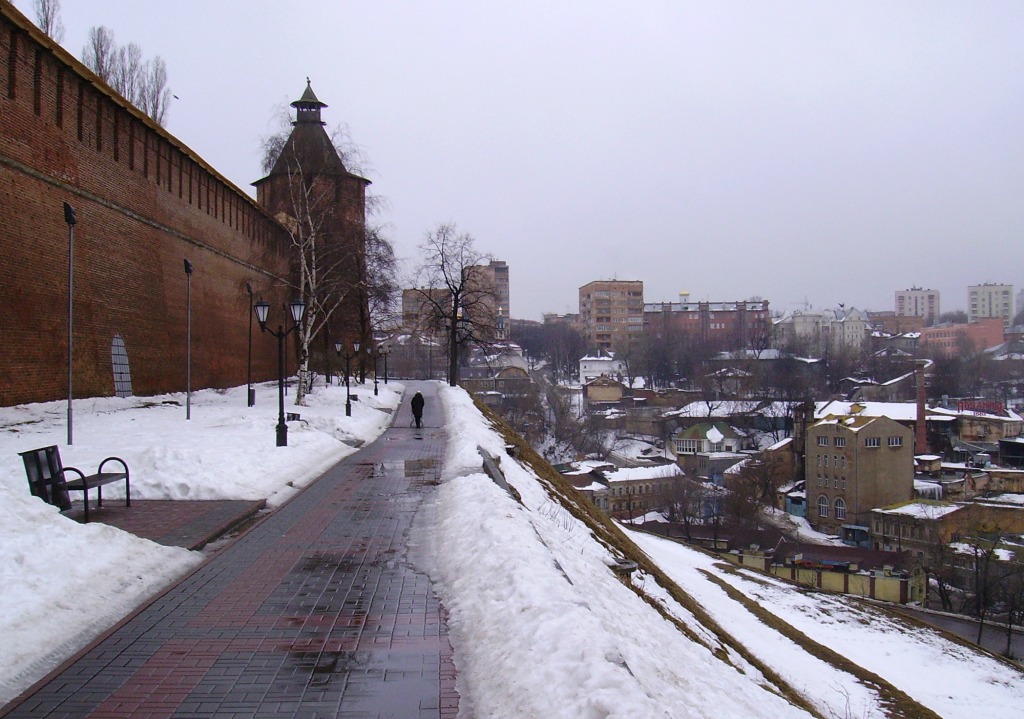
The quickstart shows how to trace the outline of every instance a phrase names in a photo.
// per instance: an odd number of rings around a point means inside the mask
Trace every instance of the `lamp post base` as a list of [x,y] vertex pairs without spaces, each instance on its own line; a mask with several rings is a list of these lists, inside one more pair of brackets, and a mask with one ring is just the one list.
[[288,429],[286,423],[280,421],[276,426],[276,440],[277,438],[276,446],[280,447],[287,446],[287,439]]
[[351,405],[350,401],[346,401],[346,416],[351,416]]

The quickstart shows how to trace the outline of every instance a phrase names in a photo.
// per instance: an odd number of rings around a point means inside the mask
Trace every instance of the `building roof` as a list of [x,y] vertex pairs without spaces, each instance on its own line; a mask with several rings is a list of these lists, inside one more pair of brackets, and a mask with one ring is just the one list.
[[938,501],[919,500],[875,509],[871,511],[883,514],[905,516],[922,519],[939,519],[947,515],[963,509],[964,505]]
[[701,400],[691,402],[678,409],[663,413],[665,417],[682,417],[695,418],[728,417],[740,415],[759,415],[769,417],[785,417],[790,415],[791,403],[785,402],[768,402],[756,400],[718,400],[709,402]]
[[888,417],[898,422],[912,422],[917,420],[917,404],[912,402],[856,402],[835,400],[824,402],[816,402],[815,419],[822,419],[832,416]]
[[683,475],[683,471],[675,464],[660,465],[643,467],[620,468],[613,470],[602,470],[601,474],[609,483],[616,482],[644,480],[669,478]]

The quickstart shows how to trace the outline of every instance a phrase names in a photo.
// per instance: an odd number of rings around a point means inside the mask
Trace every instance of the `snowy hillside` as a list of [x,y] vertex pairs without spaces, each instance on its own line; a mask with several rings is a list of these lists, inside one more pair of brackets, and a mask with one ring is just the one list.
[[[709,555],[669,541],[633,532],[627,537],[574,499],[550,470],[531,471],[505,454],[506,439],[493,430],[462,391],[445,389],[450,443],[440,491],[425,524],[433,538],[431,571],[439,581],[441,598],[448,607],[464,713],[477,717],[718,717],[722,719],[787,716],[1001,718],[1019,717],[1024,701],[1024,676],[1009,664],[850,598],[811,593],[716,561]],[[522,500],[511,496],[480,472],[478,445],[502,459],[503,475]],[[637,559],[641,567],[627,584],[609,568],[616,558]]]

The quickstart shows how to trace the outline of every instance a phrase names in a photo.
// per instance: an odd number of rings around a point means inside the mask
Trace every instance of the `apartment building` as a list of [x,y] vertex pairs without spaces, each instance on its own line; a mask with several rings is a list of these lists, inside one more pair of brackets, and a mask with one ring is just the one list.
[[1013,285],[990,283],[968,286],[967,310],[969,322],[974,322],[980,319],[989,318],[1001,318],[1005,326],[1009,326],[1016,315]]
[[936,290],[913,287],[909,289],[895,292],[895,313],[897,317],[922,317],[925,325],[931,325],[936,323],[941,313],[940,306],[940,293]]
[[776,342],[780,347],[796,342],[806,344],[807,349],[812,352],[823,352],[843,348],[858,350],[867,343],[869,329],[867,313],[854,308],[848,309],[841,307],[816,313],[808,312],[793,312],[775,321],[774,329]]
[[869,417],[858,415],[831,415],[807,429],[805,440],[805,483],[807,502],[807,519],[818,532],[840,536],[845,543],[865,546],[869,544],[871,510],[913,500],[914,494],[914,433],[910,428],[885,416]]
[[579,314],[580,328],[590,347],[609,350],[627,346],[639,340],[643,331],[644,314],[643,282],[639,280],[606,280],[591,282],[579,288]]
[[658,337],[677,336],[685,335],[697,338],[703,343],[721,350],[762,349],[770,345],[771,321],[768,301],[762,300],[727,302],[692,302],[685,300],[678,302],[665,302],[645,303],[643,307],[644,326],[646,331]]
[[930,354],[945,357],[953,357],[968,348],[978,351],[1002,344],[1004,337],[1005,320],[999,318],[983,318],[964,324],[946,323],[921,329],[918,346]]
[[482,280],[492,288],[495,306],[501,315],[506,319],[511,317],[510,296],[510,278],[509,267],[505,261],[497,260],[491,260],[488,265],[475,265],[474,270]]

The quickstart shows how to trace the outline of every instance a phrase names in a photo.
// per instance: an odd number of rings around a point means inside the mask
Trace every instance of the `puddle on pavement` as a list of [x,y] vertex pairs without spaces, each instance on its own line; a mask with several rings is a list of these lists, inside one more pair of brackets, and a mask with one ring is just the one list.
[[358,569],[361,563],[361,558],[358,560],[348,554],[338,554],[322,552],[318,552],[304,558],[301,567],[301,571],[308,573],[319,572],[323,570],[348,571],[354,571]]
[[412,459],[401,461],[387,462],[377,463],[372,466],[371,476],[378,477],[400,474],[405,477],[421,477],[436,467],[436,460],[433,458],[425,458],[421,459]]
[[327,686],[336,678],[342,678],[349,673],[364,667],[368,664],[369,652],[346,651],[332,652],[298,651],[291,651],[290,654],[299,669],[309,673],[311,686]]

